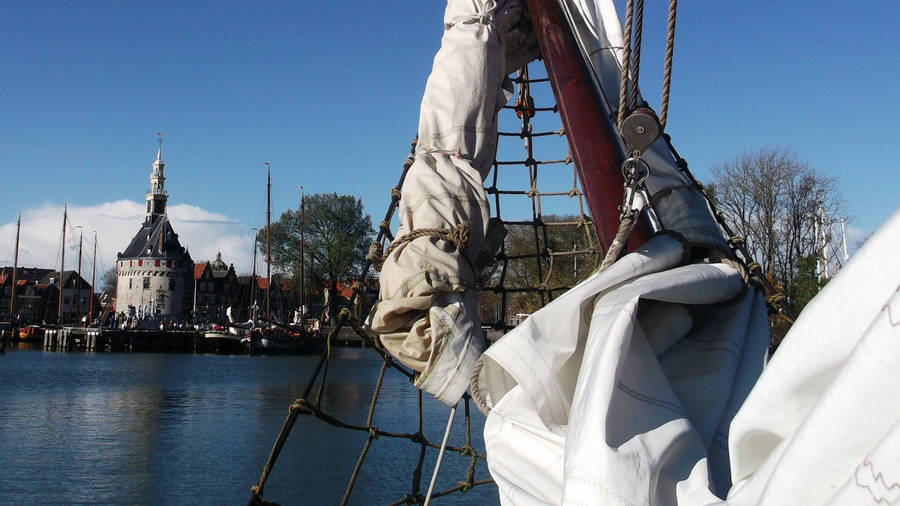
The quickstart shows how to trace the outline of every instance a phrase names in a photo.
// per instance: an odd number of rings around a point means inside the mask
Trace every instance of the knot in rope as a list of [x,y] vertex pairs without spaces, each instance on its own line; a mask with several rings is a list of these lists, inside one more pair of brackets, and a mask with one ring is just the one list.
[[392,188],[390,193],[391,195],[392,200],[400,200],[401,196],[402,196],[401,192],[399,188],[395,186],[395,187]]
[[570,198],[578,196],[578,192],[577,188],[574,188],[573,186],[573,188],[569,190],[568,195]]
[[786,297],[781,293],[776,292],[766,298],[767,303],[773,306],[777,305],[777,304],[786,300]]
[[386,221],[381,221],[379,224],[379,225],[380,230],[387,231],[385,232],[389,231],[389,223]]
[[462,253],[469,239],[469,232],[470,222],[466,221],[451,228],[434,228],[416,229],[396,239],[382,255],[374,263],[381,263],[388,258],[391,253],[396,251],[395,258],[396,260],[402,250],[409,242],[422,237],[432,237],[453,244],[456,251]]
[[366,260],[379,267],[379,269],[382,262],[383,264],[383,254],[381,244],[374,242],[370,244],[369,249],[366,255]]
[[375,440],[379,438],[378,430],[377,426],[370,426],[369,428],[368,426],[369,437],[371,440]]
[[459,481],[458,484],[460,491],[460,492],[464,493],[471,489],[472,487],[472,483],[467,481]]
[[737,271],[741,277],[745,285],[748,285],[750,282],[750,275],[741,263],[737,261],[725,258],[720,261],[725,265],[728,265]]

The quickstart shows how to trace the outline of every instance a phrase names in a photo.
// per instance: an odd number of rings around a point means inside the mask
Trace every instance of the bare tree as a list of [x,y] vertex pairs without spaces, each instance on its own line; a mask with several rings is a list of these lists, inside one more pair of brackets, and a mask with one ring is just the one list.
[[106,271],[101,275],[101,291],[107,293],[111,297],[116,297],[117,279],[117,271],[114,266]]
[[821,258],[826,249],[825,244],[832,243],[831,252],[838,251],[834,246],[838,241],[830,231],[840,219],[842,204],[834,179],[822,176],[787,149],[779,147],[764,147],[754,151],[748,151],[731,160],[719,163],[712,168],[715,190],[715,203],[737,235],[744,239],[748,249],[769,276],[785,285],[790,296],[800,260],[808,257]]

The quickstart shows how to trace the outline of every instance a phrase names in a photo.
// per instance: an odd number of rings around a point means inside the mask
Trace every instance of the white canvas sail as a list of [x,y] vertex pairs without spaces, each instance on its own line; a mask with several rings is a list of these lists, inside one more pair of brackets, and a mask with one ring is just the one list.
[[[483,184],[495,156],[497,137],[497,112],[510,96],[503,86],[507,73],[533,57],[533,44],[517,26],[522,9],[518,1],[453,1],[448,2],[444,17],[445,32],[422,98],[415,158],[404,181],[399,207],[400,228],[395,235],[397,246],[386,259],[381,270],[381,293],[369,326],[380,335],[381,343],[399,360],[419,373],[415,384],[449,405],[454,405],[467,388],[472,368],[485,346],[477,314],[475,291],[478,259],[488,231],[489,211]],[[413,233],[436,229],[452,235],[453,240],[427,234],[405,242]]]

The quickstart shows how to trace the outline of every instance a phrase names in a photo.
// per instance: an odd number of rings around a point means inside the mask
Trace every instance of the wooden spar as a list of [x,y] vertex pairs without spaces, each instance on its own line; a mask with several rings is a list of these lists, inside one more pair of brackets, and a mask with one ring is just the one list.
[[266,319],[271,320],[270,307],[270,295],[271,289],[270,266],[271,259],[270,252],[270,216],[271,184],[270,165],[267,161],[265,164],[267,168],[267,201],[266,224],[266,277],[267,281],[266,298]]
[[[257,282],[257,252],[258,248],[257,239],[257,234],[254,234],[253,244],[254,244],[252,260],[252,282],[250,292],[250,305],[248,310],[251,321],[255,323],[257,318],[256,311],[256,299],[258,287]],[[252,229],[258,231],[258,228]]]
[[80,226],[77,227],[82,229],[80,234],[79,241],[78,268],[78,279],[76,279],[76,319],[80,321],[80,285],[82,270],[82,257],[83,235],[83,228]]
[[65,253],[66,226],[67,222],[67,204],[64,203],[64,212],[62,232],[62,239],[61,262],[59,280],[56,282],[59,290],[58,299],[58,304],[57,327],[60,328],[62,321],[62,312],[63,290],[64,261]]
[[[574,161],[578,171],[596,233],[603,251],[607,250],[615,237],[619,224],[619,206],[622,202],[624,178],[621,171],[624,154],[610,116],[598,94],[577,44],[572,30],[555,0],[526,0],[542,55]],[[645,219],[635,225],[628,243],[631,248],[646,241],[651,233]]]
[[91,291],[90,295],[89,310],[87,321],[88,326],[92,325],[93,304],[94,300],[95,286],[96,262],[97,238],[97,233],[98,232],[94,231],[95,236],[93,252],[92,271]]
[[12,272],[12,279],[10,301],[9,317],[11,322],[14,322],[15,308],[15,302],[16,280],[19,246],[21,219],[21,214],[18,215],[14,259],[14,264]]
[[299,306],[301,325],[302,327],[303,318],[303,314],[305,306],[304,293],[304,263],[305,259],[304,250],[304,230],[305,196],[303,186],[299,186],[301,194],[299,213],[300,243],[300,267],[299,290]]

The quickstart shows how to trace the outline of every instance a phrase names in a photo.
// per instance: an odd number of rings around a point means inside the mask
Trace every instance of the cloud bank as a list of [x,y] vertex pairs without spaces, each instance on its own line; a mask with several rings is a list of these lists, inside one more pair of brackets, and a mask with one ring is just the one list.
[[[83,232],[82,274],[89,281],[95,230],[97,233],[97,278],[106,270],[115,266],[117,252],[122,252],[139,229],[145,216],[145,203],[128,200],[119,200],[91,206],[69,206],[68,211],[65,268],[78,270],[78,237]],[[214,259],[220,251],[225,262],[233,264],[238,274],[250,272],[253,240],[251,228],[229,217],[188,204],[178,204],[168,207],[168,216],[183,246],[187,248],[195,262]],[[60,255],[62,235],[63,208],[62,204],[45,204],[22,211],[18,266],[59,269]],[[0,225],[0,266],[12,266],[14,261],[16,221]]]

